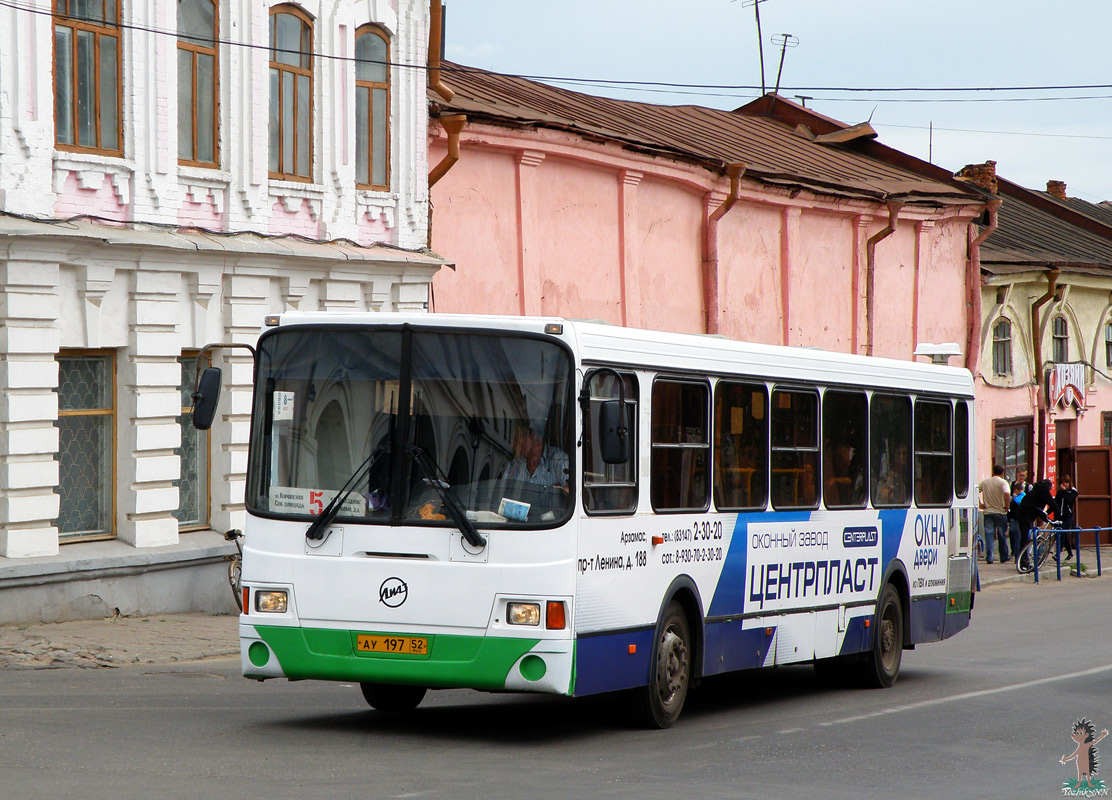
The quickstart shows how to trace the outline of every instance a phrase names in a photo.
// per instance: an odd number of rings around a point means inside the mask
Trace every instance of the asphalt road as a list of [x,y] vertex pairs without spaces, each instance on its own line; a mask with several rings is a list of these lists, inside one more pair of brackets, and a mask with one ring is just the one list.
[[[0,673],[0,796],[15,798],[484,798],[915,798],[1058,798],[1076,768],[1058,762],[1075,748],[1070,736],[1076,718],[1091,717],[1098,730],[1112,727],[1112,644],[1109,637],[1112,581],[1075,578],[1062,584],[1001,584],[978,594],[972,627],[954,639],[905,653],[900,681],[888,691],[823,688],[808,666],[753,672],[707,682],[690,699],[680,724],[665,732],[628,728],[619,705],[607,699],[569,699],[452,691],[434,692],[413,715],[391,716],[367,709],[356,685],[250,681],[238,676],[238,661],[224,658],[185,664],[94,669],[11,670]],[[1112,737],[1106,741],[1104,761],[1112,766]]]

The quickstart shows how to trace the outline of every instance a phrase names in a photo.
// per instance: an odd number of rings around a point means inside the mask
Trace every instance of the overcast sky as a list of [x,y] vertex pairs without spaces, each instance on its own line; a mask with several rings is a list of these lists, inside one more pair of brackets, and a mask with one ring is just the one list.
[[[779,92],[790,99],[809,94],[808,107],[850,124],[871,118],[881,142],[954,171],[966,164],[996,159],[998,175],[1033,189],[1045,189],[1047,179],[1065,180],[1068,194],[1092,202],[1112,199],[1112,64],[1109,54],[1112,0],[935,0],[917,4],[904,0],[762,0],[759,6],[767,89],[775,87],[781,57],[780,34],[790,33],[798,43],[785,51]],[[446,52],[448,59],[472,66],[519,75],[755,88],[670,90],[660,86],[611,88],[595,85],[555,84],[582,92],[648,102],[734,108],[760,95],[761,77],[757,27],[752,0],[561,0],[444,0],[447,9]],[[931,93],[856,91],[863,89],[1074,86],[1095,84],[1104,88]]]

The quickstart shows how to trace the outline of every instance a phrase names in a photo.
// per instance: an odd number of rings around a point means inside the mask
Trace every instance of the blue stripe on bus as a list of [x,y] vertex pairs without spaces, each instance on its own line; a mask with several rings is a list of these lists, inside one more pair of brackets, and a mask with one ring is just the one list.
[[[624,631],[619,633],[576,638],[576,656],[574,696],[579,696],[644,686],[648,684],[653,642],[653,628],[647,628],[642,630]],[[630,654],[630,645],[635,645],[635,652]]]
[[945,621],[946,597],[927,597],[912,600],[910,612],[910,629],[911,641],[916,644],[920,643],[938,641],[943,638],[943,628]]
[[867,651],[872,646],[871,629],[866,627],[866,620],[871,620],[872,616],[855,616],[846,621],[846,631],[839,650],[839,655],[848,655]]
[[705,631],[704,675],[711,675],[735,670],[748,669],[763,666],[769,647],[775,636],[776,627],[743,629],[740,619],[729,622],[719,622],[707,624]]
[[887,509],[879,511],[881,526],[881,557],[882,575],[886,572],[889,566],[898,554],[907,517],[908,509]]
[[[743,613],[746,599],[746,594],[748,539],[748,524],[750,516],[759,515],[738,514],[729,548],[710,605],[708,616],[726,616]],[[760,514],[761,520],[786,524],[806,522],[810,520],[811,512],[777,512],[772,514]]]

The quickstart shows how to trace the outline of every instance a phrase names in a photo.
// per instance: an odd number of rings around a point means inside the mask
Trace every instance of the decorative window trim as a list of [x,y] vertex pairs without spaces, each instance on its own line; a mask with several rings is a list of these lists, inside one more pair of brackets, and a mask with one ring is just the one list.
[[131,183],[136,171],[136,164],[128,159],[87,152],[64,151],[55,153],[53,159],[53,183],[52,188],[55,194],[61,193],[66,179],[71,173],[76,175],[80,189],[99,190],[103,185],[105,175],[109,176],[122,205],[129,205]]

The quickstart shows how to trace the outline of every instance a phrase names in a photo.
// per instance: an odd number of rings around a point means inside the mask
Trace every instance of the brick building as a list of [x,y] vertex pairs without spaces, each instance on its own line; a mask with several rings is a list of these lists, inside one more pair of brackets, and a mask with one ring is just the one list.
[[288,310],[423,309],[427,304],[429,281],[444,261],[427,250],[426,77],[422,68],[428,48],[430,10],[425,0],[256,3],[234,0],[57,1],[50,15],[17,4],[0,9],[0,574],[1,620],[58,619],[120,609],[124,613],[211,608],[231,601],[218,585],[224,541],[213,532],[240,525],[251,383],[251,361],[243,350],[228,358],[222,414],[210,434],[200,435],[187,423],[194,355],[206,342],[253,342],[266,314]]

